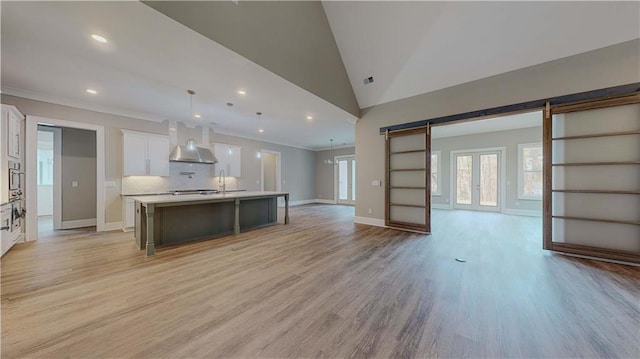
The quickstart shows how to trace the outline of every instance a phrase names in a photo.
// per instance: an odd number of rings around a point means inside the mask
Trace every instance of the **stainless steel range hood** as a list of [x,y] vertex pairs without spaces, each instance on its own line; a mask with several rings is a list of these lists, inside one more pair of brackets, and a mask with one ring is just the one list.
[[200,163],[209,164],[214,164],[218,162],[217,158],[213,154],[208,148],[196,147],[194,139],[189,139],[185,145],[179,145],[174,148],[169,157],[169,161],[174,162]]

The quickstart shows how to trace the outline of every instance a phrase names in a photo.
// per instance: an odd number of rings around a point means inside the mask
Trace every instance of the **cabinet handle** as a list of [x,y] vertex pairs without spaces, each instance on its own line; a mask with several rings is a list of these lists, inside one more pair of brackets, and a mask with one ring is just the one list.
[[15,154],[19,155],[20,153],[20,135],[18,134],[16,134],[16,143]]
[[0,227],[1,232],[2,231],[8,230],[11,228],[8,226],[2,226],[4,227]]

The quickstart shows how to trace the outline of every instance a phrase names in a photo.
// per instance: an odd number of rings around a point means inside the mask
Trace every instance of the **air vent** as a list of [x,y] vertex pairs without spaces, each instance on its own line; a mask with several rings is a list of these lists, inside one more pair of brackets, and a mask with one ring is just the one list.
[[373,76],[371,76],[364,79],[364,85],[369,84],[374,82],[374,80]]

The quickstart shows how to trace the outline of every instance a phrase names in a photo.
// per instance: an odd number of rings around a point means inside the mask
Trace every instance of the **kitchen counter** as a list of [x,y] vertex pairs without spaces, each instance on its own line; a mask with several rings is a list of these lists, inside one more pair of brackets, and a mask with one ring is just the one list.
[[135,237],[138,248],[146,250],[146,255],[151,256],[155,254],[155,247],[183,243],[198,240],[209,239],[255,229],[277,223],[277,197],[285,197],[285,208],[284,225],[289,223],[288,207],[289,193],[285,192],[255,191],[243,191],[213,194],[165,195],[147,195],[134,197],[136,214],[135,225]]

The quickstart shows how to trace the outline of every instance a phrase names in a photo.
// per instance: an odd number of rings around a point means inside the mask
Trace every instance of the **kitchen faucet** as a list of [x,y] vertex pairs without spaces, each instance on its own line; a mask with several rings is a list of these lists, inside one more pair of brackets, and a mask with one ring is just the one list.
[[226,191],[225,174],[224,170],[222,169],[221,169],[219,174],[219,178],[218,182],[219,184],[222,183],[222,193],[224,194]]

